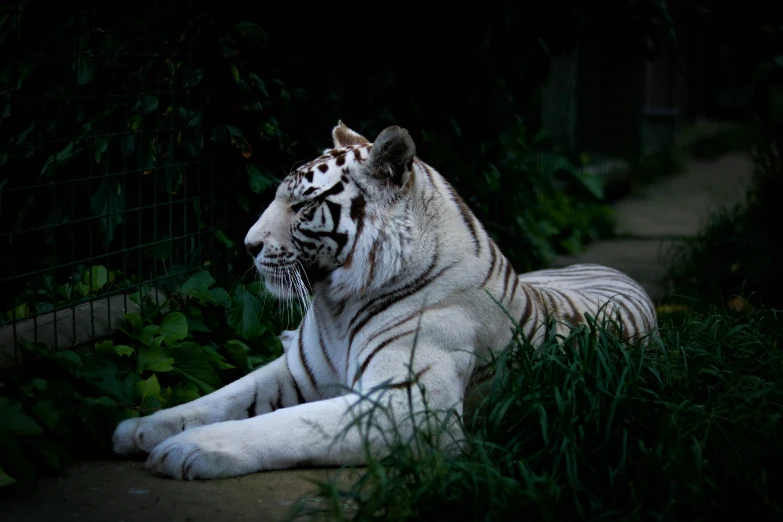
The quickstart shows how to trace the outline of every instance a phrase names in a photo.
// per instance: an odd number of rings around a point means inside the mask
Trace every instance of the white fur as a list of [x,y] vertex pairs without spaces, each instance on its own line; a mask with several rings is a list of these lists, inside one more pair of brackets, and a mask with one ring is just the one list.
[[[481,374],[485,357],[506,347],[512,335],[512,322],[488,294],[500,301],[510,316],[522,321],[522,332],[536,344],[544,338],[540,326],[548,315],[578,320],[585,311],[594,315],[609,300],[621,314],[622,332],[630,337],[641,336],[655,328],[655,310],[641,287],[618,271],[594,265],[580,265],[558,271],[540,271],[518,277],[473,215],[458,204],[445,179],[417,158],[407,171],[414,147],[405,131],[387,129],[384,139],[398,145],[389,162],[403,156],[404,162],[375,164],[388,159],[374,153],[365,139],[340,123],[333,131],[336,149],[294,172],[279,187],[275,200],[247,233],[246,245],[265,245],[254,261],[271,292],[286,299],[302,290],[293,280],[306,256],[295,246],[297,234],[332,233],[314,257],[330,274],[314,284],[312,301],[300,327],[281,335],[286,353],[275,361],[203,398],[142,418],[123,421],[113,435],[116,453],[149,452],[147,466],[153,471],[176,478],[214,478],[303,465],[347,465],[364,463],[365,449],[379,456],[387,449],[381,435],[393,432],[407,438],[413,430],[410,405],[417,414],[425,408],[420,388],[404,384],[415,374],[426,392],[427,404],[432,411],[463,413],[463,400]],[[345,185],[339,194],[326,198],[341,209],[336,221],[325,204],[314,206],[313,220],[304,220],[301,205],[341,182]],[[368,412],[372,401],[379,401],[387,408],[374,419],[378,430],[363,434],[351,427],[357,415]],[[446,451],[456,451],[463,434],[453,421],[439,441]],[[358,199],[364,200],[363,219],[355,220],[349,216]],[[407,168],[397,182],[393,177],[402,164]],[[338,254],[338,237],[349,238]]]

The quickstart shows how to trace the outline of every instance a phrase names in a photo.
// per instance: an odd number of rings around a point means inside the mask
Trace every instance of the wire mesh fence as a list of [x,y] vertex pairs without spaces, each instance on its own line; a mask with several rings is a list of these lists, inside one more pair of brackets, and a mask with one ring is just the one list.
[[116,330],[126,312],[145,314],[164,303],[168,291],[209,260],[220,216],[215,209],[220,200],[212,172],[212,162],[204,156],[202,127],[203,93],[186,61],[173,59],[165,41],[142,37],[132,24],[115,24],[109,32],[96,19],[71,17],[70,22],[37,28],[21,24],[21,6],[4,6],[0,16],[0,44],[5,52],[0,81],[0,136],[4,145],[0,155],[0,367],[19,361],[19,341],[43,342],[53,349],[69,347]]

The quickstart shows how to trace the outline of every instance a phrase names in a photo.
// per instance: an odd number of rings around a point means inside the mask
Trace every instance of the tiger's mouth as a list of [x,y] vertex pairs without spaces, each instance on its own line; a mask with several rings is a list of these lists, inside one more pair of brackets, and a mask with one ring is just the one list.
[[288,264],[268,264],[261,262],[256,262],[256,267],[267,289],[275,296],[282,299],[295,299],[312,293],[314,285],[326,279],[331,272],[321,267],[311,266],[296,261]]

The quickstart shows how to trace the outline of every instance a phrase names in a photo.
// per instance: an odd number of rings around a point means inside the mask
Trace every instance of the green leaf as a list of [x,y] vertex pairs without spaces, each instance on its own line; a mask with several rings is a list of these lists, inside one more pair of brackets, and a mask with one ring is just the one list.
[[120,374],[125,372],[114,363],[102,357],[89,357],[85,362],[77,376],[87,383],[101,395],[106,395],[124,403],[132,403],[134,398],[132,391],[128,390],[126,379],[121,379]]
[[235,127],[228,125],[224,125],[224,126],[228,133],[230,137],[232,143],[236,145],[240,145],[245,142],[245,138],[243,134],[240,130]]
[[195,317],[188,314],[187,319],[189,332],[203,332],[208,333],[212,331],[203,321],[201,316]]
[[5,313],[6,317],[10,320],[17,320],[26,317],[30,314],[30,310],[26,301],[25,301]]
[[196,386],[206,394],[211,393],[216,389],[207,383],[200,380],[196,377],[176,367],[172,369],[176,373],[182,376]]
[[75,71],[77,85],[85,85],[93,79],[94,73],[94,61],[93,52],[90,50],[81,51],[81,54],[86,57],[80,57],[74,61],[72,66],[74,73]]
[[36,396],[38,392],[47,390],[48,385],[47,381],[43,379],[35,378],[31,378],[28,382],[20,387],[21,391],[27,396],[32,398]]
[[215,234],[217,239],[222,243],[228,248],[232,248],[234,244],[234,242],[227,237],[221,230],[217,230]]
[[181,383],[173,392],[172,398],[173,404],[183,404],[199,398],[201,395],[198,390],[198,387],[192,382]]
[[141,381],[136,384],[138,390],[143,398],[148,396],[157,397],[160,393],[160,385],[158,381],[157,377],[154,373],[148,379]]
[[205,393],[209,393],[222,386],[222,384],[215,370],[209,361],[207,355],[197,343],[189,342],[184,342],[174,347],[175,367],[181,373],[187,377]]
[[128,126],[130,127],[133,132],[137,132],[141,126],[141,125],[143,121],[143,116],[141,115],[135,115],[130,118],[128,122]]
[[60,366],[69,372],[77,370],[82,365],[82,359],[76,352],[69,350],[50,350],[45,344],[41,343],[32,342],[22,339],[22,348],[30,352],[54,363]]
[[1,466],[0,467],[0,487],[12,485],[12,484],[16,483],[16,480],[7,474],[5,472]]
[[203,301],[213,302],[213,300],[209,287],[215,283],[215,279],[206,271],[201,271],[192,275],[182,286],[179,290],[182,293]]
[[210,294],[213,301],[218,304],[225,306],[228,306],[230,303],[230,299],[228,293],[223,287],[217,287],[210,290]]
[[48,176],[54,173],[56,168],[62,166],[76,155],[80,153],[83,149],[83,147],[77,147],[76,144],[81,142],[77,140],[68,142],[65,147],[55,154],[48,157],[43,167],[39,176],[39,179],[44,176]]
[[245,168],[249,178],[249,183],[251,190],[255,193],[261,193],[272,185],[273,181],[267,176],[262,173],[251,161],[246,161]]
[[107,149],[109,141],[106,137],[97,137],[93,142],[93,150],[94,156],[96,163],[100,163],[102,156]]
[[155,325],[148,325],[143,328],[141,335],[139,339],[143,344],[150,346],[157,340],[157,346],[160,346],[163,340],[162,336],[155,337],[155,335],[159,333],[159,326]]
[[237,68],[235,64],[231,62],[231,72],[234,79],[236,83],[239,83],[239,73]]
[[144,329],[143,319],[140,315],[136,314],[125,314],[124,317],[130,327],[130,332],[126,332],[127,335],[133,339],[140,340]]
[[161,346],[159,343],[153,343],[153,346],[143,346],[138,349],[137,370],[138,374],[144,371],[168,372],[173,370],[174,359],[171,355],[170,348]]
[[267,89],[265,84],[261,78],[257,74],[250,72],[249,76],[265,97],[269,97]]
[[0,417],[3,421],[0,425],[0,432],[3,432],[16,435],[35,435],[43,433],[42,428],[30,417],[26,413],[21,412],[22,404],[7,397],[0,397]]
[[125,207],[125,197],[117,180],[110,176],[104,177],[90,200],[90,212],[92,217],[98,218],[99,229],[104,237],[104,244],[110,243],[113,239],[116,226],[122,223],[123,219],[122,214]]
[[106,354],[114,354],[114,348],[113,341],[109,340],[104,340],[106,341],[99,342],[95,344],[94,348],[97,353]]
[[212,366],[219,370],[232,369],[237,367],[228,363],[225,359],[214,347],[206,345],[200,345],[201,350],[203,351]]
[[99,265],[94,266],[84,274],[83,279],[84,283],[89,286],[90,292],[96,292],[103,288],[108,282],[108,271],[103,265]]
[[126,345],[118,345],[114,347],[114,349],[115,353],[120,356],[132,356],[135,352],[134,348],[130,346]]
[[266,328],[261,319],[263,308],[263,300],[256,289],[258,287],[239,285],[234,290],[230,296],[231,301],[226,313],[228,323],[239,335],[248,340],[252,340],[257,338],[263,334]]
[[48,428],[56,432],[64,432],[68,430],[68,426],[64,419],[65,410],[62,405],[50,400],[44,400],[34,404],[31,408],[36,417]]
[[586,173],[579,173],[574,176],[594,197],[603,201],[604,195],[603,181],[598,176]]
[[250,22],[245,21],[235,24],[234,29],[239,31],[243,36],[251,36],[256,39],[262,42],[266,41],[267,37],[267,33],[257,24]]
[[230,340],[224,344],[224,349],[228,354],[231,360],[235,362],[238,367],[243,369],[247,373],[251,372],[254,369],[248,358],[248,354],[250,353],[250,348],[243,342],[236,340]]
[[168,344],[172,344],[176,341],[184,339],[188,333],[188,328],[186,316],[180,312],[169,312],[159,326],[159,333],[165,337],[164,341]]

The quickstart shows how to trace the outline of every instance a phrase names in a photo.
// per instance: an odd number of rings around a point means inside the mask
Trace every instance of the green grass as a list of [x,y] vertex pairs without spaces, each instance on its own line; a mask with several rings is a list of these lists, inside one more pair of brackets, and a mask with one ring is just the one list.
[[735,316],[716,311],[663,320],[660,336],[647,345],[627,345],[594,323],[574,329],[567,340],[548,340],[539,359],[532,358],[532,346],[516,341],[497,361],[497,376],[474,416],[465,419],[467,451],[461,456],[448,456],[432,446],[431,430],[421,431],[412,439],[392,438],[388,457],[371,460],[358,480],[340,480],[340,470],[330,482],[319,483],[317,494],[300,502],[292,516],[332,520],[713,520],[733,511],[755,519],[783,516],[778,493],[783,481],[782,410],[783,388],[783,352],[780,347],[783,323],[775,310]]

